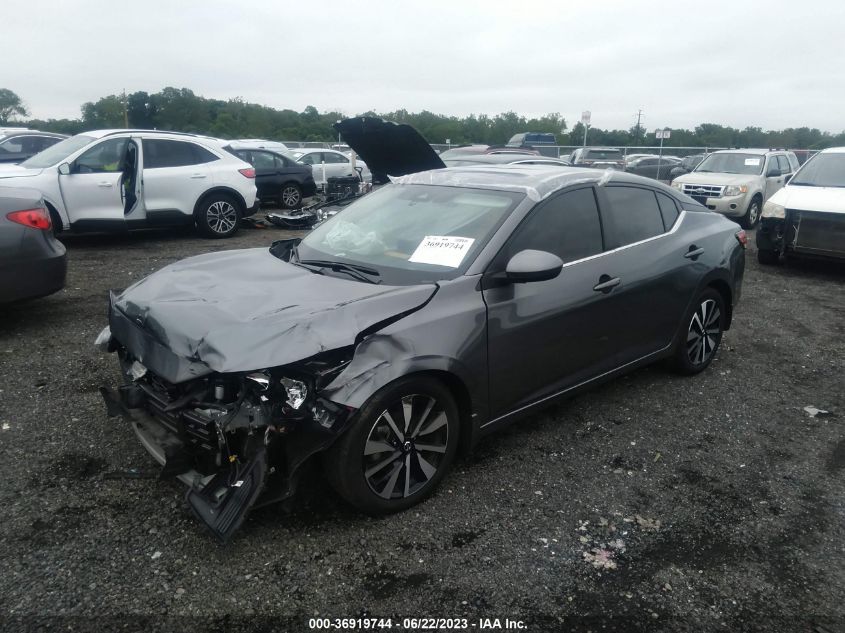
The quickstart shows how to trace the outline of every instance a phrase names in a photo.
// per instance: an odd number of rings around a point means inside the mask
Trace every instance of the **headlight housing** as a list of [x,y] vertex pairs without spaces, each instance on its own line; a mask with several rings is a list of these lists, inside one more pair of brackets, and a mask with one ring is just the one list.
[[778,218],[782,219],[785,218],[785,207],[779,204],[775,203],[771,201],[767,201],[763,207],[762,213],[762,217],[771,218]]
[[748,189],[747,185],[729,185],[724,188],[723,195],[726,196],[735,196],[747,193]]
[[680,182],[672,182],[670,187],[683,191],[683,189],[684,183]]

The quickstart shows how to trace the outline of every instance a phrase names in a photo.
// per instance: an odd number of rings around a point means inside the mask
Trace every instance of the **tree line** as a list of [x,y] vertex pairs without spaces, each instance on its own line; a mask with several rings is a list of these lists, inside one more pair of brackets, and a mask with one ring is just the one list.
[[[126,127],[180,131],[226,138],[261,138],[284,141],[316,141],[329,142],[337,139],[331,124],[349,115],[334,111],[320,112],[312,105],[299,112],[289,109],[278,109],[247,102],[240,98],[225,100],[205,98],[186,88],[167,87],[155,93],[139,91],[124,95],[109,95],[82,105],[80,119],[33,119],[21,100],[12,90],[0,88],[0,125],[19,125],[49,131],[74,134],[93,129]],[[570,128],[560,113],[555,112],[539,117],[526,117],[511,111],[495,115],[482,114],[457,117],[422,111],[417,113],[401,110],[379,113],[372,111],[358,113],[414,126],[429,143],[471,143],[504,144],[515,134],[528,131],[554,134],[560,145],[582,145],[584,129],[580,121]],[[845,131],[835,134],[815,128],[803,127],[764,131],[761,127],[735,128],[712,123],[703,123],[692,129],[674,129],[664,146],[739,147],[775,147],[817,149],[845,144]],[[616,146],[657,145],[653,134],[637,128],[609,130],[589,127],[587,144]]]

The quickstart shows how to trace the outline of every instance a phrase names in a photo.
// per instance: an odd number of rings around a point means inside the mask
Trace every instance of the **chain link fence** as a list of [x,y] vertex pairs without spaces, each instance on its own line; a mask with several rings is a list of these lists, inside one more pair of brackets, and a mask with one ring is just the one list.
[[[726,147],[707,146],[681,147],[663,145],[662,156],[682,158],[693,155],[710,153],[718,150],[731,149]],[[348,146],[342,143],[332,142],[298,141],[282,141],[289,149],[305,148],[337,149],[341,151],[349,151]],[[577,149],[583,146],[562,145],[556,146],[544,145],[535,147],[542,155],[566,159]],[[633,154],[640,154],[659,155],[661,151],[660,146],[617,146],[626,157]],[[802,165],[819,150],[801,149],[792,149]],[[442,144],[432,143],[432,148],[439,153],[443,151],[467,145],[468,144]],[[601,146],[586,146],[590,147],[603,147]]]

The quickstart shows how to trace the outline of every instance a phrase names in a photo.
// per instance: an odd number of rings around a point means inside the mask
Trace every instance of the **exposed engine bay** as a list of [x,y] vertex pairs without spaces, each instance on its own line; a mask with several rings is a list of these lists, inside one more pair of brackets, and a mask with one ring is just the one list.
[[320,397],[318,392],[349,363],[348,355],[341,352],[327,353],[282,370],[227,374],[212,374],[178,384],[171,383],[153,373],[112,338],[109,343],[119,357],[125,383],[116,390],[101,388],[110,415],[120,415],[129,420],[141,442],[162,466],[160,477],[177,477],[190,486],[185,498],[193,512],[221,542],[226,542],[238,528],[250,508],[288,498],[295,490],[298,469],[308,458],[326,448],[345,427],[353,410]]

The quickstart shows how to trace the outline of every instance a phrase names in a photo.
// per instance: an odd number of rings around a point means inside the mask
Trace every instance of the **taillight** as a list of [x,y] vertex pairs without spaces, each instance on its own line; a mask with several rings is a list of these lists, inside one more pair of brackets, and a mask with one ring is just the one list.
[[29,227],[44,230],[49,230],[52,225],[49,213],[45,208],[36,208],[34,209],[22,210],[9,213],[5,216],[11,221]]
[[747,248],[748,240],[747,234],[744,230],[740,230],[734,235],[743,248]]
[[237,170],[241,173],[241,174],[247,178],[255,178],[256,173],[254,168],[245,168]]

